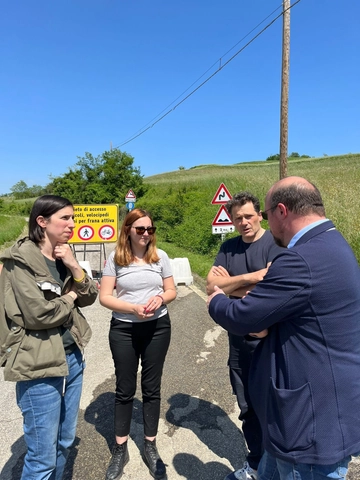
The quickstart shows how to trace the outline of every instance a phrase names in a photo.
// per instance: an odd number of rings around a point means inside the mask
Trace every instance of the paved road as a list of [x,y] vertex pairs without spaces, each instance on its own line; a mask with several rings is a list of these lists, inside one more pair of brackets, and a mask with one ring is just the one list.
[[[237,408],[230,389],[226,364],[227,356],[227,334],[208,317],[203,290],[196,287],[178,286],[178,298],[169,306],[173,329],[172,340],[165,366],[163,380],[161,417],[158,438],[158,447],[167,466],[169,480],[185,479],[190,480],[222,480],[228,473],[242,464],[246,452],[243,438],[238,428]],[[83,310],[93,328],[93,338],[87,349],[87,365],[75,447],[70,456],[64,480],[103,480],[109,459],[114,437],[113,426],[114,374],[107,338],[110,318],[110,313],[97,303]],[[20,478],[25,448],[22,435],[22,418],[15,403],[14,384],[4,381],[0,373],[0,436],[1,440],[0,461],[0,480],[16,480]],[[143,433],[140,396],[138,387],[129,442],[130,462],[125,468],[123,480],[147,480],[152,478],[142,460],[141,456]],[[360,465],[354,462],[348,480],[360,480]]]
[[[227,348],[227,335],[221,328],[215,325],[208,315],[203,293],[195,287],[178,286],[178,298],[169,306],[173,329],[172,340],[164,370],[162,394],[162,406],[158,445],[163,458],[168,466],[168,479],[220,479],[244,461],[245,446],[239,431],[234,398],[231,394],[226,366]],[[114,382],[113,367],[107,340],[110,313],[97,303],[83,310],[93,328],[93,338],[87,349],[87,362],[76,443],[68,463],[65,479],[86,480],[103,479],[110,456],[110,449],[113,443],[113,416]],[[1,379],[0,420],[1,454],[0,458],[1,480],[19,480],[25,448],[22,435],[22,421],[14,399],[14,385]],[[141,456],[143,433],[140,396],[135,399],[130,445],[130,461],[125,469],[124,480],[132,479],[143,480],[151,478]]]

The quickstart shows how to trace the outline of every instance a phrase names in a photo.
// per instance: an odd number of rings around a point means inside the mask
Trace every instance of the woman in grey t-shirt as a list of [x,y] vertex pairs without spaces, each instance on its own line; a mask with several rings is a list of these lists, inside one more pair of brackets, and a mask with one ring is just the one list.
[[[141,379],[143,403],[144,439],[144,459],[152,476],[160,480],[166,476],[166,468],[157,451],[156,440],[160,411],[160,391],[163,366],[170,341],[171,327],[166,305],[176,298],[176,290],[168,256],[164,251],[156,248],[155,228],[148,212],[141,209],[135,209],[127,214],[122,226],[115,250],[108,258],[101,281],[100,296],[100,304],[112,310],[112,316],[109,337],[116,375],[115,414],[115,444],[105,480],[116,480],[120,478],[129,459],[127,444],[132,414],[133,401],[136,390],[138,364],[141,357]],[[113,293],[115,284],[116,297]]]

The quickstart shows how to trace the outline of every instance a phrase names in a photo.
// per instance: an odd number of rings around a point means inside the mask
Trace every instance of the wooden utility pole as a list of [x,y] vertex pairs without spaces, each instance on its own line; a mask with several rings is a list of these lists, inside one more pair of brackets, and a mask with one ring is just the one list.
[[280,138],[280,179],[281,179],[287,176],[288,137],[288,111],[289,89],[289,70],[290,48],[290,0],[283,0],[283,32],[282,55],[282,70],[281,89]]

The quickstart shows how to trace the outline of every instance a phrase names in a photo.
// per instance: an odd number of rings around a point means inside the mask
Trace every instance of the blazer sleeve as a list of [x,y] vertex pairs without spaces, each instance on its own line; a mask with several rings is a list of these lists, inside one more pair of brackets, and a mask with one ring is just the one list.
[[220,293],[211,300],[209,307],[209,312],[214,321],[233,334],[242,335],[259,332],[278,322],[284,321],[298,314],[299,310],[303,310],[303,306],[308,303],[311,291],[310,272],[307,264],[300,255],[287,249],[285,252],[279,255],[271,265],[267,274],[244,299],[230,299]]

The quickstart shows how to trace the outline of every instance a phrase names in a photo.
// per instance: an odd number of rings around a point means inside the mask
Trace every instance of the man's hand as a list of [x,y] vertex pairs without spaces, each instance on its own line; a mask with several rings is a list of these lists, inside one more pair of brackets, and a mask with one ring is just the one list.
[[214,266],[210,269],[210,273],[211,273],[215,276],[231,277],[230,276],[228,272],[224,267],[220,266]]
[[250,336],[258,338],[263,338],[267,336],[268,334],[268,329],[266,329],[262,331],[257,333],[249,333]]
[[225,295],[225,292],[217,286],[214,286],[214,291],[209,297],[208,295],[207,303],[208,308],[209,306],[211,301],[216,295],[221,294]]
[[249,284],[255,284],[263,280],[264,276],[266,275],[268,271],[268,267],[267,267],[265,268],[264,268],[255,272],[252,272],[246,275],[249,280]]

